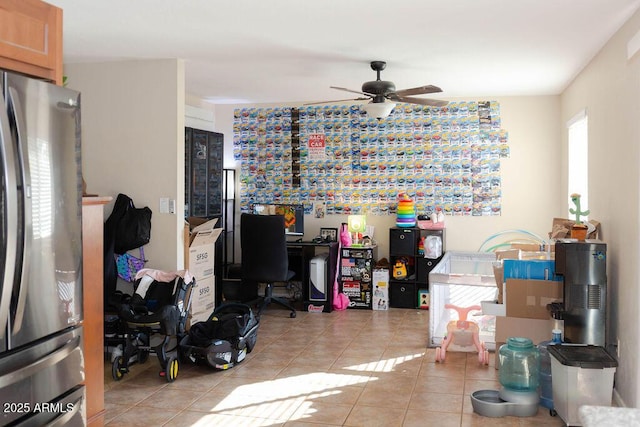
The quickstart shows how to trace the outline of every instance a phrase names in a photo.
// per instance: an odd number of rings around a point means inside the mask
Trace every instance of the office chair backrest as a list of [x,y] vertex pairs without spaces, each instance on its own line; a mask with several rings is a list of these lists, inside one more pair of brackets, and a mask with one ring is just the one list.
[[241,273],[243,279],[265,283],[270,282],[286,281],[288,277],[288,258],[286,241],[284,217],[279,215],[265,215],[241,214]]

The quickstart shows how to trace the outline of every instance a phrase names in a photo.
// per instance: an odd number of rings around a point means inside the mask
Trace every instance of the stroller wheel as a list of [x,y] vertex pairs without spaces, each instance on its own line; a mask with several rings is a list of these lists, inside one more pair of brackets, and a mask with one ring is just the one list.
[[165,370],[160,372],[160,376],[166,377],[167,382],[172,382],[176,379],[178,375],[179,365],[179,361],[175,356],[171,356],[167,361],[166,365]]
[[295,318],[296,316],[296,312],[294,311],[293,310],[290,314],[290,318]]
[[112,364],[112,376],[115,381],[120,381],[123,377],[125,373],[123,368],[122,370],[122,368],[124,360],[122,356],[120,356],[115,358]]

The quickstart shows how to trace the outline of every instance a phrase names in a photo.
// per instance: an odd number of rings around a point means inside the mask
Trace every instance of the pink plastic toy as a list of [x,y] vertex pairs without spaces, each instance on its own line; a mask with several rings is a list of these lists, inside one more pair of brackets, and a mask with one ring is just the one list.
[[478,359],[480,364],[488,365],[489,361],[489,355],[484,344],[479,338],[479,327],[477,323],[467,320],[468,313],[472,311],[482,311],[481,307],[477,305],[464,308],[449,304],[445,304],[445,309],[453,309],[457,311],[459,319],[450,321],[447,325],[447,334],[440,347],[436,347],[436,362],[445,362],[446,351],[450,344],[454,344],[461,347],[467,347],[474,345],[478,352]]

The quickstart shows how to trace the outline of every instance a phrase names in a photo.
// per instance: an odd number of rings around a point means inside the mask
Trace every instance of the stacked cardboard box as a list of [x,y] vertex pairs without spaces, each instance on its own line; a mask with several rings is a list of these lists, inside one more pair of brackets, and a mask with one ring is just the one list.
[[[563,298],[563,283],[553,274],[554,266],[554,260],[509,260],[504,270],[505,278],[503,285],[503,308],[504,314],[496,317],[496,350],[510,337],[525,337],[530,339],[536,344],[542,341],[551,340],[552,330],[561,325],[551,317],[547,305],[553,302],[561,302]],[[496,351],[496,368],[499,368]],[[519,277],[512,277],[514,274]]]
[[201,218],[189,218],[185,228],[185,264],[188,270],[196,278],[196,285],[192,291],[190,317],[190,324],[207,320],[215,308],[215,244],[223,230],[215,227],[218,219],[208,220]]

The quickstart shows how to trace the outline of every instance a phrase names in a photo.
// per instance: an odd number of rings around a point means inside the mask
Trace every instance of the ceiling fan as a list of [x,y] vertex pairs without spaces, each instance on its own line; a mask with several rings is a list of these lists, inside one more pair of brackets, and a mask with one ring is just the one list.
[[377,118],[385,118],[391,113],[397,102],[434,106],[440,107],[448,105],[448,101],[423,98],[418,98],[411,95],[416,95],[443,92],[438,86],[428,85],[408,89],[396,90],[394,82],[381,80],[380,75],[381,71],[386,68],[386,62],[382,61],[372,61],[370,64],[372,70],[376,71],[377,76],[376,80],[363,83],[361,91],[354,90],[342,87],[330,86],[330,88],[363,95],[365,96],[348,100],[355,100],[353,101],[366,100],[371,101],[363,107],[368,114]]

